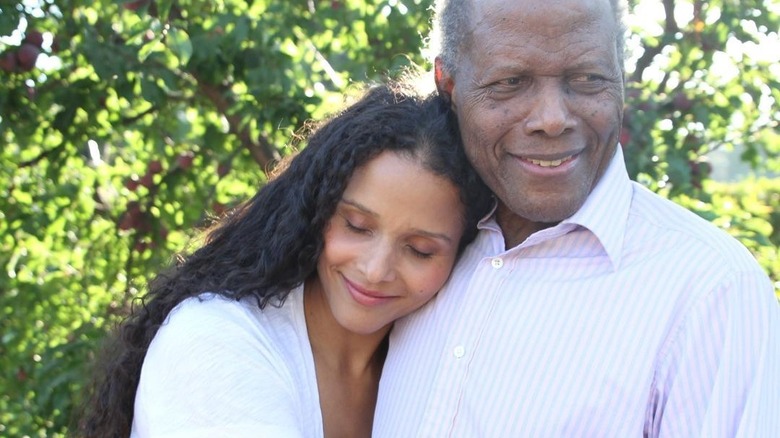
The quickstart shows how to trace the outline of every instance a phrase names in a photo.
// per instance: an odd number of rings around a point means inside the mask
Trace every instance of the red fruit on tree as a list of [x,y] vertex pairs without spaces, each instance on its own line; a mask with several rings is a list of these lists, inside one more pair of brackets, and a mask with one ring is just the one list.
[[22,45],[17,53],[17,58],[18,64],[20,69],[24,71],[29,71],[33,69],[39,54],[40,54],[40,49],[34,45],[29,43],[24,43]]
[[154,181],[152,172],[148,172],[143,176],[142,176],[139,182],[141,186],[143,186],[147,188],[147,189],[151,189],[154,185]]
[[7,72],[12,72],[16,71],[17,67],[17,58],[15,53],[11,52],[6,52],[0,59],[0,69],[1,69]]
[[689,98],[682,92],[678,92],[673,99],[673,104],[675,108],[681,111],[686,112],[690,110],[693,106],[693,101]]
[[31,44],[39,48],[43,45],[43,35],[41,32],[34,30],[27,32],[23,42]]
[[185,152],[177,157],[176,163],[181,169],[186,170],[192,166],[194,158],[194,154],[191,152]]
[[125,213],[121,218],[119,223],[118,224],[119,229],[125,231],[135,228],[135,224],[133,220],[132,216],[127,213]]
[[134,250],[139,253],[143,253],[144,252],[148,249],[148,245],[147,243],[142,241],[137,241],[134,246]]
[[630,131],[627,127],[623,126],[621,130],[619,138],[619,143],[620,141],[621,146],[625,147],[630,143],[631,139],[631,135]]
[[125,181],[125,186],[128,190],[133,191],[137,190],[138,186],[139,186],[140,182],[137,176],[134,175]]
[[143,220],[143,214],[137,201],[133,201],[128,204],[127,209],[120,219],[118,226],[120,230],[125,230],[125,231],[138,228],[141,224]]
[[157,174],[162,172],[163,168],[162,163],[158,160],[154,160],[149,163],[148,169],[148,173],[153,174]]

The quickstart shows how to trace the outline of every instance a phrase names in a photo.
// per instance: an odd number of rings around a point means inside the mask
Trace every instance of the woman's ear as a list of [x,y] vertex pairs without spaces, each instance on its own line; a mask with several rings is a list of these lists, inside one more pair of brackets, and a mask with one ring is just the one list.
[[440,57],[436,57],[434,63],[434,73],[437,90],[448,102],[452,103],[452,93],[454,86],[454,82],[452,77],[446,70]]

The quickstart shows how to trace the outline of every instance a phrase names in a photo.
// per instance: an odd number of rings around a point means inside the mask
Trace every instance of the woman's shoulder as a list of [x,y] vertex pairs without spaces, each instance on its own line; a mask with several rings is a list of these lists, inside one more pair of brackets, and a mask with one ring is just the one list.
[[282,426],[291,430],[305,430],[306,419],[318,410],[317,395],[310,350],[307,338],[300,339],[296,321],[298,312],[303,312],[293,293],[280,308],[266,306],[262,311],[254,300],[235,301],[216,294],[204,294],[183,301],[172,311],[150,345],[144,363],[137,394],[134,429],[140,432],[180,431],[201,432],[226,425],[249,425],[259,431]]
[[194,334],[196,339],[210,339],[215,341],[246,340],[289,343],[292,338],[297,338],[306,333],[301,291],[296,288],[287,297],[283,304],[279,306],[268,304],[262,309],[254,298],[247,298],[238,300],[218,294],[209,292],[188,298],[177,305],[170,313],[161,327],[160,332],[170,332],[192,338]]

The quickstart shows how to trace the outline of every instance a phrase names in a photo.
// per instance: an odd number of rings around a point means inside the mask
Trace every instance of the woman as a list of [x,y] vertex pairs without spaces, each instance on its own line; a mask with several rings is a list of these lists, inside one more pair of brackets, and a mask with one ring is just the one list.
[[370,435],[378,382],[386,350],[386,338],[394,320],[420,307],[443,286],[460,251],[475,237],[477,221],[486,214],[493,200],[468,163],[460,147],[458,129],[439,97],[421,97],[398,83],[370,89],[363,98],[317,129],[304,148],[277,177],[260,189],[253,199],[231,212],[208,234],[204,245],[152,281],[143,303],[120,328],[115,349],[105,355],[105,375],[100,379],[80,428],[84,436],[105,437],[209,436],[341,437]]

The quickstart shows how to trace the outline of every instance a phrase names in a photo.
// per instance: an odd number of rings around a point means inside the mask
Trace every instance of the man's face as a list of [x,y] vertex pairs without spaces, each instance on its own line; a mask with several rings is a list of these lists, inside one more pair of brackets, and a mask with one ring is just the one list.
[[[616,51],[614,15],[607,0],[474,0],[474,16],[471,32],[460,52],[457,73],[436,75],[440,91],[451,93],[453,107],[461,126],[466,152],[484,180],[500,199],[499,217],[510,217],[513,224],[558,222],[570,216],[579,209],[605,170],[614,154],[621,125],[623,100],[623,76]],[[502,223],[505,233],[513,233]]]

